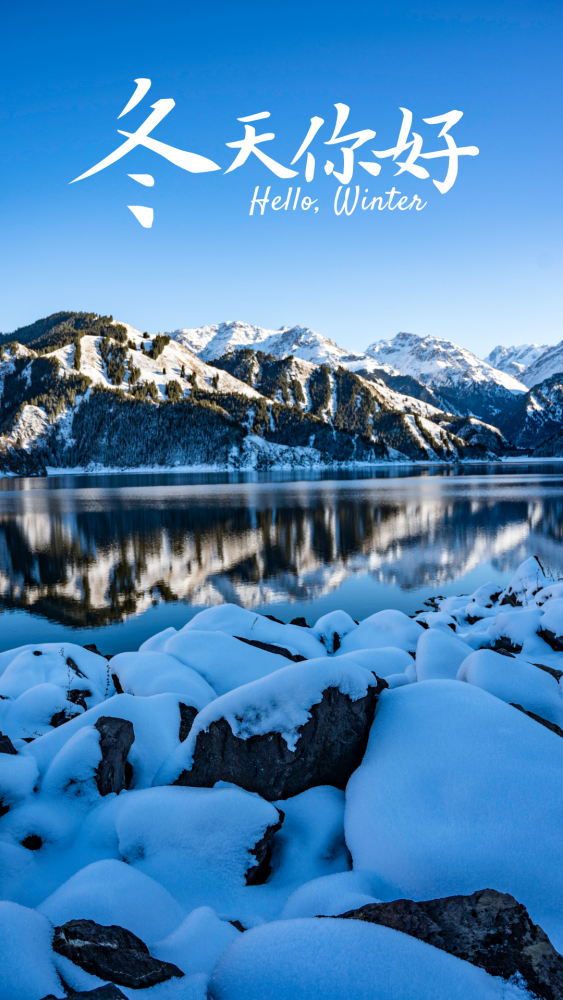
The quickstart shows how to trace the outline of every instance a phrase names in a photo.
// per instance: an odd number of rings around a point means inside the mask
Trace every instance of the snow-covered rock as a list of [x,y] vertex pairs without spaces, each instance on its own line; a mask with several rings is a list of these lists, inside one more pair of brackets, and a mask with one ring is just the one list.
[[337,652],[339,656],[353,651],[365,649],[374,649],[391,646],[403,649],[414,654],[418,640],[423,632],[422,627],[403,613],[396,610],[379,611],[363,620],[358,627],[345,636]]
[[531,602],[537,593],[544,589],[550,583],[537,557],[533,556],[522,562],[508,585],[500,596],[500,604],[511,604],[516,607],[523,606]]
[[267,924],[252,929],[235,940],[219,960],[210,981],[209,994],[213,1000],[298,1000],[386,1000],[485,1000],[524,1000],[525,992],[490,976],[482,970],[405,934],[387,928],[352,920],[324,919],[296,919]]
[[488,692],[457,681],[435,681],[382,692],[377,717],[364,760],[347,785],[345,822],[346,840],[352,854],[354,870],[366,869],[381,876],[378,896],[383,899],[403,898],[426,899],[458,893],[471,894],[477,885],[508,892],[529,909],[532,920],[540,925],[560,951],[563,944],[563,865],[560,857],[559,832],[563,818],[563,795],[558,792],[563,761],[563,740]]
[[155,779],[154,784],[179,784],[195,787],[211,787],[218,781],[229,781],[272,800],[293,796],[315,785],[331,784],[343,789],[352,772],[362,759],[377,700],[378,683],[373,674],[349,660],[324,658],[288,666],[262,679],[242,686],[215,700],[196,717],[188,737],[166,760]]

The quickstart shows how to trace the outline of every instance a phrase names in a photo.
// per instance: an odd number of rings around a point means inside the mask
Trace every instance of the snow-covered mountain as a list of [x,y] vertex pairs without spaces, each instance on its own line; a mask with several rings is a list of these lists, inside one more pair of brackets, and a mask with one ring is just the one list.
[[532,343],[508,347],[500,345],[494,348],[484,360],[491,366],[516,378],[522,380],[526,369],[540,359],[549,349],[549,345]]
[[207,362],[221,357],[225,354],[234,350],[247,347],[267,353],[281,359],[292,355],[303,360],[334,367],[354,358],[348,352],[338,346],[334,341],[319,334],[306,327],[283,327],[278,330],[271,330],[236,321],[228,321],[220,324],[204,326],[196,329],[179,329],[167,334]]
[[563,340],[561,342],[548,348],[537,360],[528,367],[522,376],[522,380],[529,388],[533,387],[557,374],[563,373]]
[[402,375],[413,377],[433,389],[447,403],[458,412],[471,412],[482,419],[495,423],[499,413],[519,394],[526,392],[526,386],[516,378],[493,367],[467,350],[449,341],[435,337],[420,337],[411,333],[401,332],[392,339],[378,341],[368,346],[365,353],[382,365],[389,365]]

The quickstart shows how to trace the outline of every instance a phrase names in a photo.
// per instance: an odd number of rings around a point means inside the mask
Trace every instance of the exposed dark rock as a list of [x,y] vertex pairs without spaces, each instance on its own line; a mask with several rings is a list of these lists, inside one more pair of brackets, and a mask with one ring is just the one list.
[[219,780],[229,781],[270,801],[287,798],[315,786],[327,784],[344,789],[352,773],[360,764],[364,754],[375,710],[380,683],[377,688],[370,688],[364,698],[353,701],[336,687],[326,689],[320,702],[309,707],[311,718],[297,731],[301,734],[293,752],[278,731],[242,739],[234,735],[228,721],[223,718],[210,724],[208,730],[199,732],[195,744],[192,768],[181,773],[174,784],[195,787],[211,787]]
[[263,836],[250,851],[256,858],[256,864],[247,870],[245,877],[247,885],[261,885],[265,883],[269,877],[271,873],[272,840],[275,833],[281,829],[286,814],[278,808],[279,819],[278,823],[267,827]]
[[29,850],[34,851],[40,849],[43,843],[42,839],[36,834],[29,835],[21,841],[22,846]]
[[80,678],[86,679],[86,676],[80,669],[71,656],[66,656],[66,665],[75,672],[76,675]]
[[102,758],[96,772],[96,781],[100,794],[104,796],[112,792],[118,793],[128,787],[126,766],[128,753],[135,739],[133,724],[127,720],[110,717],[100,717],[94,726],[100,733],[100,747],[102,754]]
[[0,732],[0,753],[3,753],[13,755],[17,755],[17,751],[14,747],[8,735],[5,735]]
[[337,632],[333,632],[333,653],[336,653],[338,649],[339,649],[341,645],[341,641],[340,636]]
[[252,640],[238,636],[233,637],[245,643],[269,652],[281,655],[294,662],[299,662],[303,661],[307,658],[299,654],[292,654],[289,650],[284,647],[268,643],[263,642],[259,640]]
[[563,651],[563,636],[557,636],[552,630],[541,628],[539,628],[537,633],[555,652]]
[[500,654],[511,658],[515,658],[514,653],[509,652],[506,648],[502,647],[498,647],[495,651]]
[[144,989],[168,980],[174,976],[181,978],[184,974],[174,965],[151,957],[146,945],[130,931],[116,925],[104,926],[89,920],[70,920],[54,930],[53,949],[89,973],[116,984],[135,989]]
[[517,703],[509,703],[514,707],[558,735],[563,737],[563,730],[556,724],[539,716],[539,715],[527,710]]
[[232,920],[230,921],[229,921],[235,928],[241,932],[245,932],[246,929],[239,920]]
[[95,643],[91,643],[93,644],[88,644],[83,646],[84,649],[94,652],[95,654],[103,657],[108,660],[111,659],[113,654],[111,655],[102,654],[98,649]]
[[9,812],[10,808],[9,805],[5,805],[3,799],[0,798],[0,818]]
[[42,652],[43,651],[34,650],[32,655],[39,656],[43,655]]
[[522,645],[517,643],[513,643],[509,637],[503,636],[496,639],[492,647],[496,652],[503,651],[515,654],[521,653]]
[[67,692],[67,699],[70,703],[75,704],[81,707],[86,711],[87,707],[85,699],[92,696],[92,692],[86,689],[83,690],[79,689],[72,689]]
[[79,714],[77,713],[69,713],[64,709],[63,709],[53,715],[49,723],[53,728],[57,728],[74,718]]
[[522,607],[522,602],[520,601],[515,593],[507,593],[500,602],[500,606],[509,605],[515,607]]
[[[82,992],[76,992],[67,988],[67,997],[70,1000],[127,1000],[126,996],[122,992],[118,987],[111,983],[107,984],[90,991]],[[57,1000],[53,993],[42,999],[44,1000]]]
[[301,627],[310,628],[306,621],[305,617],[295,617],[289,624],[294,625]]
[[114,684],[115,690],[118,695],[124,693],[118,676],[115,673],[111,675],[113,684]]
[[391,902],[367,905],[340,915],[344,919],[358,919],[383,925],[415,937],[486,970],[489,974],[507,979],[519,973],[532,991],[545,1000],[561,1000],[563,996],[563,957],[556,952],[544,931],[532,922],[526,909],[511,896],[486,888],[469,896],[460,895],[420,902],[402,899]]
[[192,707],[180,702],[179,705],[181,719],[179,733],[179,741],[182,742],[186,739],[191,730],[194,719],[198,713],[196,708]]
[[263,616],[267,618],[269,618],[268,619],[280,624],[285,624],[284,622],[278,619],[274,616],[269,614]]
[[563,671],[557,669],[540,663],[534,663],[533,665],[539,668],[552,675],[558,683],[563,674]]

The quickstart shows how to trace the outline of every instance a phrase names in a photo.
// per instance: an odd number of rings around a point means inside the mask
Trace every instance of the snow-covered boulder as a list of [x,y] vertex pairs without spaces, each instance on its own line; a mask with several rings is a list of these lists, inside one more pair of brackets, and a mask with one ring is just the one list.
[[539,591],[535,596],[535,601],[536,605],[541,607],[553,599],[558,599],[563,598],[563,582],[553,583]]
[[541,638],[554,650],[559,652],[563,651],[563,598],[552,598],[544,609],[544,612],[539,622],[538,633]]
[[471,684],[448,681],[410,685],[381,694],[377,717],[363,762],[347,784],[345,830],[354,868],[378,873],[382,881],[378,897],[426,899],[455,894],[471,894],[477,885],[510,893],[527,908],[534,923],[539,923],[560,952],[563,944],[563,864],[560,847],[560,831],[563,824],[563,794],[560,777],[563,766],[563,740],[501,700]]
[[95,706],[116,692],[110,676],[108,661],[103,657],[74,644],[43,643],[25,646],[0,654],[0,728],[13,739],[35,738],[56,728],[69,719]]
[[350,910],[379,901],[374,894],[373,880],[367,871],[346,871],[311,880],[298,887],[288,898],[281,914],[281,919],[290,919],[320,916],[337,916]]
[[179,926],[186,912],[176,899],[159,883],[133,866],[113,859],[93,863],[84,867],[65,882],[36,908],[48,918],[54,926],[61,925],[73,919],[89,919],[103,925],[116,925],[125,927],[147,943],[162,939]]
[[195,631],[218,631],[233,636],[240,636],[247,639],[285,647],[293,647],[306,658],[317,658],[326,654],[326,650],[310,629],[306,629],[296,625],[284,625],[233,604],[225,604],[200,612],[184,626],[180,633]]
[[541,660],[542,654],[550,655],[551,649],[537,633],[545,616],[541,609],[533,607],[522,608],[498,613],[488,626],[486,630],[489,645],[495,649],[501,648],[514,654],[520,653],[529,660]]
[[363,649],[343,654],[343,660],[350,660],[356,664],[372,672],[379,678],[387,678],[400,674],[404,674],[407,669],[413,665],[412,656],[404,650],[397,647],[383,647],[376,649]]
[[217,696],[215,691],[200,674],[175,657],[163,652],[142,651],[119,653],[111,659],[111,670],[118,678],[123,692],[137,696],[147,696],[163,693],[176,693],[183,696],[184,703],[195,708],[199,711]]
[[162,762],[180,743],[179,737],[181,721],[178,694],[160,694],[142,698],[122,693],[106,700],[99,705],[39,739],[29,744],[27,751],[36,759],[41,775],[45,773],[56,755],[73,735],[85,726],[94,727],[100,717],[113,717],[130,721],[133,725],[135,740],[128,754],[128,759],[132,767],[130,788],[148,787]]
[[473,603],[484,608],[492,608],[499,600],[502,592],[502,588],[493,582],[489,581],[475,590],[470,596],[469,603]]
[[469,655],[470,651],[466,643],[457,638],[450,629],[447,633],[437,629],[429,629],[420,636],[417,644],[416,661],[416,672],[418,681],[441,679],[455,679],[459,668],[465,658]]
[[0,752],[0,817],[4,814],[19,801],[23,799],[32,792],[38,777],[38,771],[37,764],[34,758],[24,753],[14,753]]
[[209,997],[214,1000],[339,1000],[447,1000],[526,1000],[524,992],[488,975],[485,971],[414,938],[388,928],[353,920],[325,919],[296,919],[264,924],[241,935],[229,946],[219,960],[210,980]]
[[264,677],[284,667],[290,660],[282,653],[275,652],[256,647],[219,631],[201,631],[193,629],[189,631],[182,631],[168,640],[165,645],[165,652],[198,673],[218,695],[222,695],[241,686]]
[[292,665],[228,693],[208,705],[195,719],[189,737],[165,762],[153,784],[177,784],[195,787],[211,787],[219,780],[228,781],[271,800],[288,798],[316,785],[330,784],[343,789],[350,775],[362,759],[374,713],[380,682],[367,670],[341,658],[323,658]]
[[506,980],[521,978],[534,995],[550,1000],[563,995],[563,957],[556,952],[543,930],[532,922],[525,908],[513,896],[488,889],[467,896],[459,895],[419,902],[404,899],[385,903],[368,904],[342,915],[346,918],[363,920],[406,933],[486,970],[490,974]]
[[275,806],[239,788],[202,789],[173,787],[148,789],[127,797],[117,815],[116,825],[120,854],[128,864],[154,879],[180,901],[187,911],[197,906],[209,905],[224,912],[230,895],[239,894],[244,887],[262,884],[269,877],[273,834],[281,827],[283,815]]
[[175,964],[187,975],[193,975],[197,973],[211,973],[218,959],[227,946],[239,936],[241,931],[235,928],[231,922],[219,919],[215,911],[208,905],[195,908],[172,933],[151,947],[152,954],[162,961]]
[[324,645],[329,653],[336,652],[340,646],[344,636],[358,627],[357,623],[344,611],[338,610],[329,613],[319,618],[315,625],[311,630],[312,634]]
[[533,602],[535,595],[550,584],[537,557],[533,556],[524,561],[517,569],[509,584],[502,593],[500,597],[500,604],[510,604],[515,607],[521,607]]
[[458,679],[477,686],[510,704],[516,704],[563,728],[563,704],[558,683],[551,674],[518,658],[501,655],[491,650],[480,650],[472,653],[462,663],[458,672]]
[[414,653],[419,638],[423,631],[423,627],[400,611],[394,610],[387,610],[378,612],[362,621],[359,626],[345,636],[336,655],[340,655],[360,649],[371,649],[392,646]]

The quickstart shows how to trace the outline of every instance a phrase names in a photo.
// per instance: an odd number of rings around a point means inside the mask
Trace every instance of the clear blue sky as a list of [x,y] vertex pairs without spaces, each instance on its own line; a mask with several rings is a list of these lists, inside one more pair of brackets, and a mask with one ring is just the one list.
[[[560,2],[497,0],[413,2],[222,2],[98,0],[94,5],[34,1],[4,7],[0,131],[0,330],[6,332],[62,308],[106,312],[151,333],[236,318],[271,328],[298,323],[313,328],[353,350],[402,330],[447,337],[484,356],[496,344],[562,340],[561,67],[563,6]],[[342,134],[372,128],[378,135],[356,151],[356,161],[397,144],[402,106],[413,111],[413,130],[424,137],[423,152],[444,148],[436,127],[421,121],[457,108],[465,115],[451,131],[458,145],[477,145],[480,155],[461,157],[457,182],[447,194],[405,172],[398,178],[389,158],[375,178],[356,165],[352,182],[376,196],[392,188],[428,201],[424,211],[361,211],[336,217],[332,207],[338,181],[322,169],[327,156],[342,170],[341,148],[323,145],[335,126],[335,102],[350,105],[350,117]],[[222,171],[192,175],[141,145],[112,166],[74,185],[69,183],[126,141],[116,130],[135,131],[150,113],[150,104],[172,97],[177,105],[152,133],[154,139],[213,159]],[[224,174],[238,152],[225,144],[243,137],[242,117],[266,111],[272,116],[254,124],[258,132],[275,132],[275,139],[260,148],[288,167],[315,115],[326,121],[310,148],[318,160],[313,182],[304,181],[305,156],[295,166],[300,176],[281,181],[253,155],[240,169]],[[254,186],[281,195],[292,185],[316,200],[320,211],[248,213]],[[140,76],[153,79],[151,91],[135,109],[117,121]],[[154,226],[144,230],[126,206],[154,207]],[[436,180],[444,178],[447,160],[418,160]],[[156,186],[143,188],[127,174],[152,173]]]

